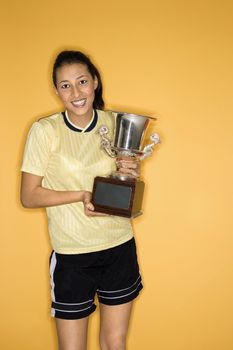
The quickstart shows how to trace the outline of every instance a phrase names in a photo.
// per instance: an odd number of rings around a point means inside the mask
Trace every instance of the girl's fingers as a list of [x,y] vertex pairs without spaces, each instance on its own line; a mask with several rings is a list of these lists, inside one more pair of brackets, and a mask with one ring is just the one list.
[[121,173],[128,174],[134,175],[132,176],[138,177],[139,175],[138,171],[136,169],[126,168],[120,168],[117,170]]
[[88,203],[86,203],[85,206],[88,210],[93,211],[94,211],[94,207],[92,203],[90,202]]
[[85,212],[86,215],[90,217],[101,216],[110,216],[107,214],[98,212],[90,211],[87,209]]
[[139,164],[139,162],[137,161],[130,161],[124,160],[121,160],[117,161],[117,166],[121,168],[125,168],[134,169],[138,168]]

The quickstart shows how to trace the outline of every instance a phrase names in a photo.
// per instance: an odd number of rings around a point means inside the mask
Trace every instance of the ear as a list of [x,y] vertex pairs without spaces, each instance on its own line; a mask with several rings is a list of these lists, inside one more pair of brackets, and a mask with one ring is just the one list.
[[54,91],[56,95],[58,95],[58,91],[56,87],[54,87]]
[[98,86],[98,80],[96,76],[95,75],[94,82],[94,89],[95,91]]

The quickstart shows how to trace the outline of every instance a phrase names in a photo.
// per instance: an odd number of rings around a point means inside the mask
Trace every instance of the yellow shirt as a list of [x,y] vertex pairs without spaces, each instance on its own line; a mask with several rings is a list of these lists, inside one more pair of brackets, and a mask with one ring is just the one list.
[[[43,118],[33,124],[29,133],[25,147],[23,163],[21,170],[24,172],[31,173],[39,176],[43,176],[43,187],[55,190],[83,190],[92,191],[94,176],[108,176],[115,168],[115,160],[109,157],[106,153],[100,146],[100,137],[98,133],[99,127],[103,125],[107,126],[109,130],[109,137],[113,139],[113,132],[115,125],[115,118],[113,113],[98,110],[96,115],[97,122],[95,126],[91,131],[83,132],[77,132],[73,126],[69,127],[69,121],[63,117],[62,113],[58,113],[46,118]],[[133,234],[130,219],[115,216],[103,217],[88,217],[84,214],[83,203],[79,202],[75,203],[45,208],[47,209],[49,232],[53,249],[58,253],[67,254],[73,254],[97,251],[113,247],[123,243],[132,238]]]

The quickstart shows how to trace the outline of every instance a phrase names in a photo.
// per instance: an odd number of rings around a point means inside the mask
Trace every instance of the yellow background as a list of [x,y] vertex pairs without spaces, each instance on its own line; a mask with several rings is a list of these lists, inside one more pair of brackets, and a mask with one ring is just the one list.
[[[23,209],[19,202],[20,165],[26,134],[31,123],[39,117],[59,110],[60,105],[53,93],[50,77],[52,63],[56,54],[63,49],[82,49],[91,56],[103,75],[106,104],[108,108],[142,113],[158,117],[157,122],[149,128],[161,134],[162,143],[151,159],[145,160],[141,170],[147,186],[144,202],[144,215],[134,221],[139,257],[145,288],[135,305],[129,335],[128,348],[134,350],[233,350],[233,238],[232,187],[233,105],[232,101],[233,69],[233,1],[219,0],[146,0],[138,2],[134,0],[98,1],[61,0],[39,1],[30,0],[14,1],[1,1],[0,24],[1,46],[0,85],[1,107],[1,204],[0,345],[0,349],[46,350],[56,348],[55,328],[49,314],[49,283],[47,266],[50,250],[46,229],[46,218],[43,210]],[[89,349],[98,349],[98,312],[90,320]]]

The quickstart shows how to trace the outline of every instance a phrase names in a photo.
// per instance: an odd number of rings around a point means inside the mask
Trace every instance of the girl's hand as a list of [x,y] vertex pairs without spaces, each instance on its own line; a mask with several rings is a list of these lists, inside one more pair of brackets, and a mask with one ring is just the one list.
[[93,210],[95,209],[93,204],[91,203],[92,193],[88,191],[83,191],[83,201],[82,199],[84,206],[84,211],[85,215],[90,217],[99,216],[108,216],[108,214],[96,212]]
[[122,158],[118,158],[116,162],[118,171],[121,173],[132,175],[133,177],[138,178],[140,175],[140,162],[138,159],[130,157],[120,157]]

